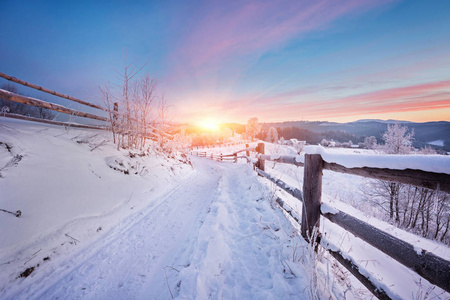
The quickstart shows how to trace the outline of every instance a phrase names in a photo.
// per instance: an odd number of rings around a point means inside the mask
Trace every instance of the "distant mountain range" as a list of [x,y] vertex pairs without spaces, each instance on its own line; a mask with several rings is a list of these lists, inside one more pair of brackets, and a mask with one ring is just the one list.
[[338,132],[344,132],[348,134],[353,135],[359,140],[363,140],[366,136],[375,136],[380,142],[382,134],[387,130],[387,124],[393,124],[396,122],[408,127],[410,130],[414,130],[415,146],[419,148],[429,145],[430,141],[435,146],[444,144],[440,148],[446,151],[450,151],[450,122],[445,121],[418,123],[406,121],[386,120],[366,119],[347,123],[323,122],[293,121],[274,123],[263,123],[263,130],[267,130],[271,126],[282,129],[284,128],[295,127],[313,132],[322,134],[333,131]]

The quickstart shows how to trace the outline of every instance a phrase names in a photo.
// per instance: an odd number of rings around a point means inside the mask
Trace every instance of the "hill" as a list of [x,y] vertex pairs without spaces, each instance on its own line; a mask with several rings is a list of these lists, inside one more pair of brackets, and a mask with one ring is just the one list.
[[[325,138],[333,135],[345,133],[344,138],[354,138],[353,142],[361,141],[368,136],[375,136],[380,143],[381,135],[386,131],[388,124],[393,124],[397,121],[391,120],[384,121],[382,120],[357,120],[359,121],[345,123],[325,122],[292,121],[276,123],[263,123],[263,130],[267,130],[271,126],[282,129],[290,128],[294,127],[303,130],[307,130],[316,134],[318,133]],[[443,141],[442,149],[446,151],[450,151],[450,122],[443,121],[419,123],[404,121],[398,121],[415,132],[415,146],[420,148],[431,142],[438,141]],[[317,139],[307,142],[316,143]],[[301,139],[302,137],[298,137],[292,136]],[[343,142],[347,140],[339,140]]]

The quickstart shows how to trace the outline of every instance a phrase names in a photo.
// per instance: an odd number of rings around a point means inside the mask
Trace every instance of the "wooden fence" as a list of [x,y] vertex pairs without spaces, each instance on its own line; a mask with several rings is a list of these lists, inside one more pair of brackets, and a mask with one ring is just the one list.
[[[20,95],[6,90],[0,89],[0,99],[51,110],[75,116],[107,122],[110,124],[114,124],[113,119],[124,118],[124,115],[119,113],[118,108],[118,104],[114,102],[114,110],[109,110],[101,106],[81,100],[77,98],[48,89],[38,85],[30,83],[4,73],[0,72],[0,77],[5,79],[39,91],[43,92],[65,99],[106,112],[110,116],[106,117],[97,115],[72,109],[61,105],[26,96]],[[0,116],[55,125],[82,128],[106,130],[112,130],[111,125],[102,126],[81,124],[44,119],[10,113],[2,112]],[[146,124],[146,128],[150,130],[145,132],[146,135],[161,136],[164,138],[173,138],[171,134],[161,131],[150,124]],[[131,131],[123,128],[119,128],[118,133],[127,134]],[[139,122],[139,121],[127,115],[127,119],[134,122]],[[138,135],[143,133],[133,133]],[[160,134],[155,134],[154,132],[158,132]]]
[[[102,121],[110,121],[107,117],[80,111],[66,107],[65,106],[18,94],[6,90],[0,89],[0,99],[13,102],[21,103],[27,105],[59,112],[70,115]],[[99,110],[106,111],[103,107],[54,91],[19,79],[0,72],[0,77],[19,84],[65,99],[76,102],[83,105],[98,109]],[[107,126],[103,126],[87,125],[44,119],[4,112],[0,115],[6,117],[55,125],[59,125],[83,128],[98,129],[106,130],[111,129]]]
[[[385,180],[409,184],[432,189],[438,188],[442,191],[450,193],[450,174],[436,173],[419,170],[395,170],[383,168],[347,168],[341,165],[324,161],[320,154],[306,154],[303,162],[297,161],[297,156],[280,156],[274,157],[264,154],[264,143],[259,143],[255,149],[257,153],[255,165],[256,172],[274,183],[282,189],[302,202],[302,213],[301,218],[280,199],[276,200],[278,204],[301,225],[301,234],[306,241],[320,244],[325,248],[327,248],[327,242],[319,230],[321,216],[340,226],[347,231],[388,255],[403,265],[414,271],[434,285],[438,286],[450,293],[450,262],[425,250],[418,252],[414,246],[375,227],[344,212],[335,209],[331,212],[321,213],[322,171],[325,170],[361,176],[368,178]],[[303,191],[292,187],[265,172],[265,161],[271,161],[304,167]],[[373,282],[365,272],[361,272],[357,264],[347,255],[343,255],[341,250],[327,249],[329,253],[346,268],[379,299],[391,299],[387,292],[378,284]],[[230,155],[213,156],[212,158],[221,161]],[[206,152],[199,152],[201,157],[211,158]],[[310,241],[314,233],[318,233],[315,241]],[[241,151],[252,151],[252,147]]]

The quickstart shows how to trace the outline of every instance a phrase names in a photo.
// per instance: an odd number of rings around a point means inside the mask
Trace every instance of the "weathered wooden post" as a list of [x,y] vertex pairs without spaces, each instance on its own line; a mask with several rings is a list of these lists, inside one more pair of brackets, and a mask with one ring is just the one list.
[[323,161],[320,154],[305,154],[305,161],[303,185],[303,203],[301,227],[301,234],[305,240],[311,242],[309,238],[313,238],[314,228],[319,228],[322,187],[322,179]]
[[234,163],[237,163],[237,153],[234,153]]
[[[250,157],[250,153],[248,149],[246,152],[246,156],[249,157]],[[248,143],[244,146],[247,148],[249,148],[249,144]]]
[[[260,154],[265,154],[265,144],[263,143],[258,143],[257,147],[256,148],[256,152]],[[260,170],[265,171],[265,160],[258,158],[257,166]]]

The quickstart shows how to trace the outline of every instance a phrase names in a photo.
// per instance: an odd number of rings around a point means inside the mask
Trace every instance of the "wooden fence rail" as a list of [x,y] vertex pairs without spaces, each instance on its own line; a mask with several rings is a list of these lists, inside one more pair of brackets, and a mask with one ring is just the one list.
[[[114,123],[112,122],[113,116],[117,119],[121,117],[134,122],[141,122],[130,116],[126,116],[118,112],[118,104],[113,111],[101,106],[64,94],[36,85],[6,74],[1,72],[0,73],[0,77],[19,84],[62,98],[66,99],[91,107],[101,110],[105,112],[109,113],[109,118],[75,110],[60,105],[29,97],[17,94],[4,90],[0,89],[0,98],[10,101],[21,103],[41,108],[49,109],[55,111],[76,116]],[[70,123],[54,121],[51,123],[46,120],[37,118],[29,119],[27,120],[50,124],[84,128],[101,129],[105,129],[105,126],[101,126],[87,125],[78,124],[77,126]],[[174,137],[172,135],[157,128],[149,124],[146,124],[146,130],[150,130],[150,132],[146,131],[145,134],[156,136],[152,131],[158,132],[163,138],[170,139]],[[8,113],[2,116],[19,119],[27,119],[25,118],[21,118]],[[123,132],[128,130],[123,128],[118,128],[116,132]],[[110,125],[108,130],[111,130]]]
[[[450,293],[450,262],[444,259],[424,250],[418,251],[414,246],[342,211],[336,210],[324,213],[321,212],[322,173],[323,169],[370,178],[410,184],[422,187],[441,190],[450,193],[450,174],[429,172],[418,170],[397,170],[382,168],[365,167],[359,168],[347,168],[341,165],[334,163],[325,162],[320,154],[305,154],[304,162],[297,156],[264,155],[264,144],[260,143],[256,148],[258,161],[255,169],[258,174],[273,182],[282,189],[301,201],[303,205],[301,220],[301,233],[305,240],[310,241],[314,231],[318,233],[321,215],[381,251],[435,285],[436,285]],[[303,191],[292,187],[264,171],[264,164],[265,160],[276,162],[290,164],[304,167]],[[331,255],[352,273],[364,285],[376,296],[381,299],[390,299],[387,292],[380,288],[378,284],[374,284],[368,276],[360,271],[358,267],[347,255],[343,256],[339,249],[327,249]],[[286,208],[286,204],[280,199],[279,204],[289,215],[293,216],[292,209]],[[319,233],[318,243],[321,239],[321,233]],[[205,151],[203,157],[208,157]],[[323,239],[322,244],[326,249]]]
[[1,89],[0,90],[0,98],[10,101],[21,103],[28,105],[55,111],[71,115],[103,121],[108,121],[108,118],[84,112],[82,112],[72,109],[66,107],[58,104],[51,103],[34,98],[20,95]]
[[106,110],[103,107],[84,101],[71,96],[60,93],[31,83],[25,81],[12,76],[8,75],[4,73],[0,72],[0,77],[4,78],[5,79],[34,89],[50,94],[63,98],[82,104],[88,106],[102,110]]
[[15,119],[19,119],[28,121],[37,122],[54,125],[64,126],[68,127],[79,128],[89,129],[104,130],[110,130],[110,127],[102,126],[97,126],[81,124],[76,123],[64,122],[56,121],[47,119],[43,119],[32,117],[21,115],[10,113],[4,115],[0,113],[0,116],[2,116]]

